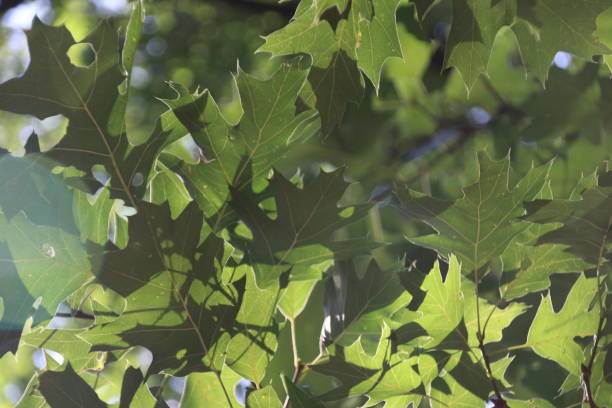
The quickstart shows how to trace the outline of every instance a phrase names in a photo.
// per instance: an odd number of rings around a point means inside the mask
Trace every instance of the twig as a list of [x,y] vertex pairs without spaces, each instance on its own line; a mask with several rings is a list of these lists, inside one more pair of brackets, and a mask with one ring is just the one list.
[[[291,381],[295,384],[298,380],[304,368],[304,365],[301,361],[299,357],[297,345],[297,338],[296,327],[294,318],[288,318],[290,324],[293,358],[295,370]],[[287,395],[283,404],[283,408],[287,408],[289,405],[289,395]]]
[[610,228],[612,225],[612,217],[610,217],[608,221],[608,225],[599,248],[598,261],[596,269],[598,302],[600,313],[597,332],[594,336],[592,353],[587,366],[581,364],[581,377],[584,394],[584,402],[588,403],[590,408],[599,408],[595,401],[591,387],[591,378],[593,367],[595,362],[599,344],[601,337],[605,335],[603,331],[605,326],[606,318],[607,312],[606,314],[605,305],[602,296],[601,267],[603,260],[604,250]]
[[489,377],[495,394],[495,399],[491,401],[493,402],[495,408],[509,408],[506,402],[502,396],[495,379],[490,365],[490,358],[485,349],[484,344],[484,337],[481,333],[477,333],[479,348],[482,354],[486,369],[487,373]]

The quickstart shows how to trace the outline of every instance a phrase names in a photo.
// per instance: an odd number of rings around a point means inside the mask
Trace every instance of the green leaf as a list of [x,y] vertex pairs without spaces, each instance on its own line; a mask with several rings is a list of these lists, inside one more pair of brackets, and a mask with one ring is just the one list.
[[95,267],[88,259],[87,253],[79,238],[72,214],[72,196],[61,177],[49,171],[56,163],[38,155],[30,155],[26,159],[0,155],[0,267],[3,272],[0,276],[0,296],[3,302],[3,314],[0,323],[0,356],[7,351],[15,352],[23,326],[27,318],[33,314],[33,304],[37,298],[42,297],[33,325],[55,313],[58,304],[94,277]]
[[[465,353],[458,354],[454,355],[461,358],[453,358],[445,367],[447,374],[432,383],[431,400],[431,408],[454,407],[460,406],[467,407],[484,406],[492,393],[489,379],[481,364],[475,363],[472,358]],[[505,372],[513,358],[506,357],[491,364],[493,375],[497,378],[503,378]]]
[[451,28],[445,50],[445,67],[455,66],[461,75],[469,93],[481,74],[485,74],[494,41],[498,31],[501,27],[512,23],[516,13],[516,3],[511,0],[503,0],[499,1],[491,0],[453,0],[453,12]]
[[[302,94],[303,99],[307,106],[314,107],[320,112],[323,132],[328,135],[342,120],[347,104],[360,102],[364,85],[359,68],[368,76],[374,86],[378,89],[382,67],[386,60],[393,57],[402,57],[395,18],[395,13],[400,1],[396,0],[381,2],[369,0],[353,1],[348,8],[345,1],[320,1],[306,0],[301,2],[291,22],[283,28],[265,37],[266,42],[257,52],[271,52],[274,56],[302,53],[311,55],[313,67],[308,78],[309,85]],[[337,15],[337,19],[326,17],[330,12]]]
[[54,314],[58,305],[70,295],[88,282],[94,279],[94,268],[88,259],[87,253],[78,237],[60,228],[33,224],[21,213],[7,221],[0,213],[0,229],[5,235],[5,243],[0,243],[0,262],[3,272],[0,276],[0,295],[3,300],[3,312],[1,324],[2,347],[1,354],[7,351],[16,351],[20,333],[27,318],[31,315],[34,301],[41,296],[40,308],[34,321],[35,324]]
[[389,362],[390,367],[383,369],[381,375],[377,375],[358,386],[356,390],[361,390],[362,393],[366,393],[369,397],[369,404],[377,403],[385,400],[390,397],[403,395],[417,388],[421,383],[421,379],[413,368],[414,360],[402,360],[399,358],[391,358]]
[[[194,204],[173,222],[167,205],[160,206],[146,203],[142,203],[137,214],[129,218],[129,244],[125,249],[105,250],[94,246],[90,251],[92,258],[101,266],[96,280],[121,295],[126,297],[139,288],[146,285],[151,278],[160,274],[165,271],[188,272],[194,266],[202,222],[201,214]],[[212,271],[201,271],[206,274]]]
[[148,387],[144,382],[144,377],[140,369],[132,367],[128,367],[124,375],[122,383],[119,408],[155,408],[157,401],[150,391]]
[[106,408],[108,405],[101,401],[94,390],[73,370],[69,363],[65,370],[60,372],[51,371],[47,371],[41,374],[39,378],[39,387],[40,391],[51,408],[81,408],[85,407],[100,408]]
[[545,400],[541,399],[532,399],[524,401],[517,400],[511,399],[507,399],[506,401],[508,405],[514,408],[554,408],[554,405]]
[[231,188],[245,190],[252,185],[261,185],[273,164],[292,146],[302,142],[313,134],[318,125],[316,112],[312,110],[298,112],[296,108],[297,97],[304,84],[308,69],[300,58],[282,66],[269,80],[261,81],[240,70],[235,80],[239,91],[244,113],[238,125],[232,126],[223,117],[216,103],[208,91],[191,95],[185,89],[177,88],[179,99],[165,102],[173,109],[176,116],[192,135],[195,141],[202,149],[207,160],[197,165],[184,164],[180,172],[189,183],[191,194],[207,217],[217,216],[214,227],[215,232],[224,217]]
[[[483,334],[484,332],[483,343],[485,344],[493,342],[498,342],[502,340],[502,331],[510,325],[514,319],[525,312],[529,306],[523,303],[513,302],[508,305],[504,308],[491,304],[482,298],[478,298],[479,306],[479,311]],[[468,335],[468,344],[474,348],[478,347],[478,339],[476,334],[478,331],[478,314],[476,308],[476,302],[475,301],[465,302],[464,319]],[[463,282],[463,288],[464,298],[472,297],[475,292],[474,283],[465,279]]]
[[503,283],[500,287],[500,291],[504,299],[509,300],[534,292],[546,289],[550,286],[550,276],[554,273],[581,272],[592,266],[575,255],[570,253],[568,245],[544,243],[536,246],[538,238],[547,232],[557,228],[553,225],[546,225],[538,226],[534,225],[524,233],[526,242],[516,242],[505,250],[500,259],[504,273],[502,277]]
[[[285,27],[265,37],[266,42],[257,52],[269,52],[276,56],[300,53],[305,53],[311,55],[313,67],[308,78],[309,85],[304,92],[303,99],[307,106],[316,108],[320,112],[322,129],[325,134],[330,133],[341,121],[348,103],[357,103],[361,99],[364,83],[356,62],[356,39],[359,22],[355,12],[351,9],[349,17],[340,19],[334,32],[329,22],[320,18],[325,11],[333,6],[333,2],[319,2],[308,0],[300,3],[291,23]],[[338,5],[338,13],[345,8]]]
[[38,393],[32,393],[34,394],[26,395],[22,396],[22,397],[15,406],[15,408],[45,408],[49,407],[45,400],[43,396]]
[[78,372],[86,368],[93,367],[96,357],[96,353],[90,353],[91,344],[80,337],[79,334],[84,332],[84,330],[53,330],[44,328],[39,330],[30,332],[22,337],[19,347],[25,349],[30,348],[34,349],[41,348],[45,350],[50,350],[61,354],[65,360],[70,362],[71,367]]
[[137,48],[141,39],[143,32],[145,16],[143,0],[136,0],[133,4],[132,11],[126,28],[125,39],[121,55],[121,63],[123,72],[126,77],[122,83],[118,86],[119,96],[110,116],[119,117],[109,123],[109,131],[113,134],[119,134],[125,132],[123,119],[125,116],[128,100],[128,92],[130,88],[131,80],[131,73]]
[[277,344],[276,332],[278,331],[274,323],[273,318],[279,295],[279,284],[273,284],[263,289],[256,286],[253,272],[247,273],[245,292],[236,318],[236,322],[240,325],[240,333],[233,337],[228,345],[226,363],[234,371],[258,385],[262,382],[265,375],[266,369],[276,350]]
[[266,386],[264,388],[252,391],[248,395],[246,405],[249,408],[281,408],[282,405],[273,387],[271,386]]
[[153,360],[149,369],[150,374],[162,371],[179,375],[184,375],[194,371],[220,370],[228,341],[235,330],[235,317],[238,311],[239,295],[234,286],[223,284],[221,274],[230,254],[225,253],[226,248],[222,240],[211,234],[200,246],[198,244],[202,222],[201,215],[194,204],[187,208],[175,222],[171,220],[168,208],[149,204],[141,207],[141,212],[130,219],[130,244],[126,249],[100,254],[104,260],[98,280],[127,298],[127,307],[122,315],[109,323],[97,326],[82,335],[84,339],[101,348],[110,350],[123,349],[137,345],[147,347],[153,354]]
[[478,157],[479,169],[477,182],[463,189],[463,197],[454,201],[442,201],[411,190],[397,192],[401,204],[400,211],[426,223],[439,233],[408,239],[413,243],[435,250],[447,260],[452,252],[461,260],[464,274],[484,266],[495,257],[501,255],[513,238],[525,230],[530,225],[519,220],[524,213],[523,201],[534,199],[544,185],[552,163],[532,169],[512,190],[508,189],[510,170],[510,157],[497,161],[491,160],[485,152],[479,152]]
[[[364,216],[371,205],[359,205],[347,207],[338,207],[337,203],[343,195],[348,185],[343,178],[343,170],[339,169],[329,173],[321,172],[316,179],[301,189],[276,172],[269,181],[269,191],[276,204],[276,218],[272,219],[253,201],[245,194],[238,191],[233,191],[230,205],[250,229],[253,236],[252,240],[241,240],[248,260],[255,272],[256,283],[260,287],[266,287],[277,281],[281,274],[296,264],[308,265],[317,264],[335,257],[348,257],[361,248],[353,243],[349,246],[345,246],[340,242],[333,242],[330,237],[334,231]],[[291,279],[301,279],[294,267]]]
[[301,389],[285,376],[283,374],[282,380],[288,395],[292,408],[326,408],[323,404],[307,394],[306,392]]
[[522,57],[529,71],[534,73],[542,83],[546,81],[550,64],[556,52],[562,50],[591,61],[593,55],[608,54],[612,51],[602,43],[595,34],[597,17],[604,11],[612,6],[612,0],[588,0],[580,4],[570,0],[537,0],[530,2],[517,2],[519,19],[513,27],[514,31],[518,38]]
[[526,344],[536,353],[541,356],[554,361],[575,375],[580,375],[583,358],[582,348],[574,341],[574,337],[582,337],[591,336],[596,333],[599,319],[599,313],[597,309],[590,307],[597,290],[597,279],[593,278],[590,279],[581,274],[568,294],[563,306],[559,312],[554,311],[550,294],[544,297],[541,301],[529,331]]
[[387,359],[390,345],[389,337],[390,329],[385,325],[381,338],[374,355],[367,354],[360,342],[355,342],[348,347],[337,347],[334,355],[329,356],[311,367],[318,372],[338,378],[342,385],[318,397],[324,400],[336,400],[351,395],[367,395],[370,399],[368,404],[373,404],[390,397],[406,394],[420,385],[422,380],[412,367],[417,362],[413,359],[404,360],[396,354]]
[[46,155],[66,166],[72,165],[89,174],[94,165],[103,164],[111,175],[111,185],[118,196],[126,201],[132,197],[132,189],[139,194],[143,193],[137,178],[147,179],[156,158],[165,146],[187,133],[163,117],[150,140],[135,147],[129,141],[125,133],[124,116],[128,95],[127,69],[131,68],[133,55],[142,27],[142,8],[138,2],[134,9],[127,35],[122,62],[116,47],[118,40],[116,29],[108,22],[101,23],[82,43],[92,47],[95,57],[93,63],[86,67],[73,65],[67,53],[75,43],[68,28],[48,26],[36,19],[27,35],[31,58],[29,68],[23,76],[12,79],[0,85],[0,109],[17,113],[34,115],[40,119],[60,114],[70,121],[65,135]]
[[424,331],[426,337],[419,340],[422,345],[428,348],[434,348],[458,327],[464,316],[464,296],[461,283],[461,268],[456,257],[451,256],[445,280],[443,281],[438,261],[428,274],[420,287],[426,294],[418,309],[419,317],[414,320]]
[[92,195],[77,189],[73,191],[73,208],[75,221],[79,228],[82,241],[88,240],[100,245],[104,245],[107,241],[111,241],[115,245],[120,248],[125,248],[128,242],[128,225],[127,216],[136,212],[133,208],[125,206],[122,199],[110,199],[110,192],[106,187]]
[[[491,392],[490,382],[482,362],[482,354],[479,349],[478,332],[483,333],[483,344],[502,341],[502,331],[509,326],[515,318],[526,311],[527,305],[520,303],[512,303],[504,308],[491,304],[483,298],[476,298],[475,286],[473,282],[462,276],[459,263],[456,256],[452,256],[444,282],[437,262],[424,279],[420,289],[425,292],[416,309],[417,318],[407,320],[406,324],[394,332],[392,340],[402,354],[420,351],[417,363],[420,377],[427,391],[432,397],[432,405],[436,406],[478,405],[484,403]],[[503,358],[492,363],[493,371],[496,378],[503,378],[503,373],[513,358]],[[476,299],[479,303],[477,312]]]
[[24,158],[15,157],[8,155],[0,155],[0,209],[9,221],[21,211],[36,223],[60,227],[69,231],[76,231],[71,211],[71,204],[72,196],[64,181],[60,176],[53,174],[51,170],[57,163],[40,155],[34,154]]
[[193,373],[188,376],[186,381],[185,386],[181,400],[180,406],[184,408],[195,408],[205,406],[222,406],[230,408],[239,406],[231,401],[229,406],[226,392],[233,392],[233,390],[226,390],[224,385],[221,382],[221,378],[216,373],[210,372],[206,373]]
[[357,38],[356,51],[359,68],[369,77],[377,91],[379,87],[381,71],[384,64],[387,59],[395,57],[402,58],[402,53],[398,35],[395,14],[401,0],[391,0],[382,2],[372,1],[370,5],[366,6],[360,5],[366,2],[355,2],[351,5],[355,10],[359,9],[358,13],[359,17],[359,29]]
[[[606,252],[606,247],[611,238],[609,232],[612,222],[612,216],[609,211],[612,206],[612,187],[599,184],[600,186],[584,190],[580,200],[537,200],[526,204],[527,212],[525,219],[531,222],[541,224],[561,222],[562,226],[544,234],[537,240],[539,244],[548,243],[566,245],[570,247],[565,250],[591,264],[598,265],[602,262],[602,257]],[[608,172],[600,175],[600,182],[612,173]]]
[[407,306],[413,296],[403,290],[398,274],[405,269],[399,265],[383,270],[372,259],[363,275],[358,274],[355,267],[351,261],[338,262],[336,268],[342,276],[341,280],[346,287],[346,298],[342,312],[344,316],[337,328],[333,326],[331,332],[326,334],[324,344],[336,343],[345,346],[349,346],[361,337],[362,345],[369,350],[377,348],[384,325],[394,329],[401,324],[394,320],[395,313]]
[[303,281],[291,281],[288,283],[286,288],[282,289],[279,300],[278,306],[283,315],[289,319],[294,319],[301,314],[305,307],[318,280],[305,280]]
[[[582,135],[595,134],[599,132],[602,127],[602,119],[601,115],[599,106],[606,103],[605,90],[605,85],[598,80],[599,66],[592,64],[586,64],[580,71],[573,73],[557,69],[551,72],[547,82],[547,88],[541,92],[536,93],[522,105],[522,109],[529,113],[532,119],[521,134],[528,141],[542,141],[565,135],[571,132],[576,132]],[[572,163],[579,164],[579,160],[572,160]],[[551,64],[547,63],[546,69]],[[557,177],[562,181],[563,177]]]
[[170,170],[160,162],[157,166],[157,170],[150,179],[147,191],[148,196],[147,201],[157,204],[161,204],[168,200],[172,219],[176,219],[189,204],[192,200],[182,178],[177,174]]

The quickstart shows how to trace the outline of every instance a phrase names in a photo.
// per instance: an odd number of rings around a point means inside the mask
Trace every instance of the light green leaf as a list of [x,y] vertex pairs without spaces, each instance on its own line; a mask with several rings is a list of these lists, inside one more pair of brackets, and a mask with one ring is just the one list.
[[[363,14],[359,12],[359,32],[356,47],[356,51],[359,67],[370,79],[377,91],[379,87],[381,70],[386,60],[393,57],[402,57],[402,51],[399,41],[395,16],[400,0],[392,0],[388,1],[372,1],[370,14],[365,9]],[[357,9],[359,2],[356,2],[351,6]]]
[[[511,303],[504,308],[498,307],[479,297],[479,311],[481,322],[482,332],[484,333],[483,344],[502,341],[502,331],[511,324],[514,319],[525,312],[529,306],[523,303],[515,302]],[[468,335],[468,344],[474,348],[478,347],[478,339],[476,334],[478,330],[478,319],[475,301],[465,302],[464,317]],[[465,298],[473,298],[475,292],[474,283],[465,279],[463,283],[463,292]]]
[[[359,26],[359,16],[353,7],[349,12],[349,16],[338,21],[334,32],[329,22],[320,18],[324,12],[333,6],[334,1],[319,1],[307,0],[301,2],[292,22],[285,27],[265,37],[266,42],[257,52],[269,52],[276,56],[300,53],[305,53],[311,55],[313,68],[308,76],[308,84],[303,93],[303,100],[310,107],[316,107],[320,113],[323,133],[328,134],[341,122],[348,103],[357,103],[362,97],[364,82],[357,66],[356,55],[357,38]],[[371,7],[370,1],[354,3]],[[337,3],[338,11],[343,10],[346,3],[341,6]]]
[[457,328],[464,316],[464,295],[461,284],[461,267],[456,257],[451,256],[448,271],[445,280],[443,281],[438,261],[428,274],[420,288],[427,293],[418,310],[420,316],[414,321],[425,330],[425,337],[418,341],[427,348],[435,347]]
[[80,330],[61,330],[42,329],[28,333],[22,337],[19,347],[36,349],[39,348],[56,352],[62,355],[66,361],[69,361],[73,369],[80,373],[84,368],[93,367],[96,357],[96,353],[90,353],[91,344],[80,337],[79,334],[85,331]]
[[514,408],[554,408],[556,407],[546,400],[540,399],[532,399],[524,401],[517,400],[511,399],[507,400],[508,405]]
[[295,319],[304,309],[317,282],[317,280],[306,280],[302,281],[289,281],[286,288],[282,289],[281,292],[278,306],[283,315],[289,319]]
[[181,177],[177,174],[171,171],[159,161],[157,165],[157,170],[151,178],[147,189],[148,201],[157,204],[161,204],[167,200],[170,207],[172,219],[176,219],[189,204],[192,199]]
[[599,313],[597,309],[590,307],[597,290],[597,279],[593,278],[590,279],[581,274],[568,295],[559,313],[554,311],[550,294],[543,298],[529,330],[526,345],[539,355],[556,362],[573,374],[580,375],[583,356],[582,348],[574,341],[574,337],[584,337],[596,334],[599,317]]
[[1,352],[16,350],[20,334],[26,319],[32,314],[32,307],[35,300],[41,296],[40,308],[34,321],[35,324],[54,314],[58,305],[70,295],[88,282],[93,280],[95,271],[78,236],[72,234],[60,228],[33,224],[22,212],[9,221],[0,213],[0,229],[5,235],[5,243],[0,243],[0,263],[3,272],[0,276],[0,295],[3,301],[3,313],[0,325],[3,346]]
[[353,389],[361,393],[366,393],[370,398],[367,404],[374,404],[385,400],[390,397],[403,395],[417,388],[421,383],[421,378],[413,368],[414,361],[409,359],[403,361],[398,358],[391,358],[389,362],[390,368],[382,370],[382,374],[376,375]]
[[333,376],[339,379],[342,385],[320,396],[321,400],[336,400],[351,395],[366,395],[370,397],[368,405],[373,404],[394,396],[407,394],[421,384],[421,379],[411,366],[416,365],[416,358],[402,360],[396,353],[388,359],[390,344],[389,337],[390,331],[388,327],[384,326],[382,335],[374,355],[367,354],[360,342],[356,342],[348,347],[336,348],[336,353],[321,361],[312,368],[320,373]]
[[73,191],[73,208],[75,221],[79,227],[81,238],[83,241],[88,240],[103,246],[109,240],[115,244],[118,248],[125,248],[128,242],[128,228],[127,214],[132,215],[136,211],[130,207],[125,206],[122,199],[110,199],[110,192],[106,187],[92,195],[77,189]]
[[282,405],[273,387],[269,385],[259,390],[255,390],[249,393],[247,398],[246,405],[249,408],[281,408]]
[[212,407],[217,406],[221,406],[230,408],[240,406],[230,399],[228,404],[228,397],[226,392],[233,392],[233,390],[227,390],[225,385],[221,383],[221,379],[213,372],[206,373],[192,373],[187,378],[184,391],[181,399],[180,406],[184,408],[198,408],[204,406],[208,406]]
[[[266,43],[257,51],[281,55],[304,53],[311,55],[313,67],[308,78],[308,84],[302,95],[306,105],[317,108],[321,115],[323,134],[329,134],[341,121],[346,109],[347,104],[360,102],[364,85],[360,69],[369,77],[374,86],[378,89],[382,67],[387,59],[402,56],[395,18],[395,14],[399,1],[395,0],[382,2],[369,0],[352,1],[347,9],[347,1],[322,1],[304,0],[300,4],[291,22],[283,28],[265,37]],[[326,12],[337,11],[339,15],[337,19],[326,17]]]
[[274,354],[277,346],[276,334],[277,330],[273,317],[279,297],[279,284],[275,283],[261,290],[255,283],[254,274],[250,271],[247,275],[245,291],[240,308],[236,317],[236,321],[241,329],[239,333],[231,339],[228,345],[226,363],[232,370],[259,385],[264,378],[267,366]]

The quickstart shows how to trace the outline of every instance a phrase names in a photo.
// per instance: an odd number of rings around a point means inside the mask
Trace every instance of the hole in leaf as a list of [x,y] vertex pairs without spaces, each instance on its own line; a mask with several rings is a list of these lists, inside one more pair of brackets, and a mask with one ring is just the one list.
[[42,247],[43,253],[44,253],[46,257],[53,258],[56,256],[56,252],[54,247],[49,244],[45,243]]
[[67,118],[60,114],[48,117],[42,120],[38,120],[34,119],[33,123],[34,131],[38,137],[41,152],[46,152],[56,145],[63,137],[66,134],[69,123]]
[[32,361],[35,367],[40,370],[41,369],[45,368],[47,363],[46,361],[46,357],[45,353],[43,349],[38,348],[33,352],[32,357]]
[[560,51],[555,54],[553,61],[553,64],[557,67],[561,69],[566,70],[571,66],[572,60],[573,59],[572,55],[568,53],[563,51]]
[[96,56],[93,47],[90,43],[79,43],[71,46],[66,53],[71,63],[77,67],[87,68],[91,66],[95,60]]
[[244,406],[246,403],[246,394],[247,388],[251,386],[251,382],[245,378],[241,378],[236,384],[234,388],[234,394],[236,399],[240,404]]
[[142,173],[141,172],[137,172],[132,179],[132,185],[135,187],[141,186],[142,185],[144,181],[144,177]]
[[63,355],[58,352],[54,351],[55,350],[44,349],[46,354],[52,358],[57,364],[61,365],[64,363],[65,359]]

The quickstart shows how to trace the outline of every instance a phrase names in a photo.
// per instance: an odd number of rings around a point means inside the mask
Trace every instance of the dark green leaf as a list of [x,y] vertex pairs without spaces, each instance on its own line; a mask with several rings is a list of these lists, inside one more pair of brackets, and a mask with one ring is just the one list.
[[[251,231],[253,238],[244,242],[246,255],[255,272],[256,282],[259,287],[266,287],[278,280],[279,276],[293,265],[312,265],[337,257],[347,257],[355,253],[355,248],[360,249],[354,242],[349,246],[343,246],[341,242],[334,242],[330,238],[334,231],[364,216],[371,205],[361,205],[346,207],[336,206],[349,184],[343,180],[343,171],[339,169],[329,173],[321,172],[316,179],[301,189],[276,172],[269,182],[269,190],[276,203],[276,218],[272,219],[247,196],[239,191],[233,191],[231,205]],[[304,269],[293,268],[291,279],[299,280],[303,279],[298,272]]]
[[81,408],[85,407],[98,408],[106,408],[108,405],[101,401],[96,393],[72,368],[69,363],[65,370],[60,372],[51,371],[47,371],[41,374],[39,378],[39,387],[40,391],[51,408]]
[[495,257],[502,254],[513,238],[526,229],[530,225],[518,219],[525,212],[523,202],[535,198],[544,185],[551,163],[532,169],[512,190],[508,189],[510,170],[509,157],[498,161],[491,160],[485,152],[479,152],[478,157],[479,167],[478,178],[475,183],[463,189],[463,197],[454,201],[444,201],[435,199],[413,191],[400,191],[398,195],[401,205],[400,210],[408,215],[426,223],[439,233],[410,239],[415,244],[434,249],[446,259],[453,253],[457,255],[462,263],[464,273],[468,273],[476,269],[480,269]]

